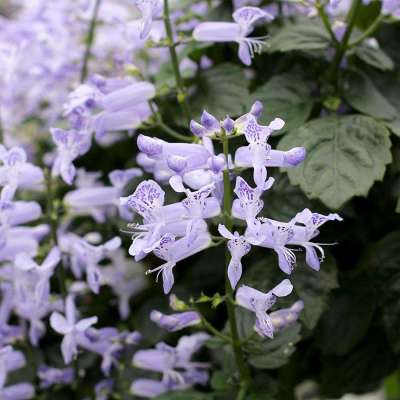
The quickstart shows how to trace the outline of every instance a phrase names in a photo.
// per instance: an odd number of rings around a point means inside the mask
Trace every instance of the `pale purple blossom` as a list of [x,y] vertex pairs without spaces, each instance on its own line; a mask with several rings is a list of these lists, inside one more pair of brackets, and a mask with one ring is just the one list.
[[41,381],[40,386],[43,388],[48,388],[54,385],[67,385],[72,383],[74,379],[75,375],[73,368],[66,368],[62,369],[46,366],[48,365],[41,365],[38,370],[38,377]]
[[0,398],[6,400],[26,400],[34,398],[35,393],[32,384],[23,382],[7,386],[5,386],[8,374],[25,366],[26,362],[24,355],[19,351],[15,351],[11,346],[7,346],[0,349]]
[[140,39],[146,39],[149,35],[152,25],[153,19],[160,16],[163,9],[163,5],[162,0],[134,0],[133,2],[135,6],[139,9],[142,15],[140,22]]
[[203,22],[197,25],[193,32],[194,39],[198,41],[213,42],[236,42],[240,45],[238,54],[241,61],[246,65],[251,65],[251,61],[255,53],[260,53],[264,45],[264,37],[248,37],[254,29],[254,25],[262,21],[271,21],[274,17],[267,12],[257,7],[243,7],[236,10],[232,15],[235,22]]
[[0,143],[0,161],[4,164],[0,166],[0,186],[3,186],[0,196],[2,201],[9,201],[13,199],[17,189],[19,188],[26,189],[35,189],[42,183],[44,178],[42,170],[38,167],[28,162],[26,152],[20,147],[13,147],[8,150],[2,145]]
[[246,118],[240,122],[240,132],[244,133],[246,139],[249,144],[238,148],[235,154],[235,165],[239,167],[251,167],[255,170],[253,174],[256,185],[262,187],[267,178],[267,172],[266,167],[294,167],[301,163],[305,158],[306,154],[304,147],[297,147],[288,151],[272,150],[270,145],[267,143],[268,139],[273,132],[282,129],[284,125],[284,121],[278,118],[274,120],[267,126],[263,126],[259,124],[255,116],[251,114],[247,114]]
[[264,293],[255,289],[244,285],[239,288],[236,293],[236,302],[241,306],[255,313],[256,317],[256,322],[254,328],[259,335],[262,336],[272,338],[274,337],[274,327],[272,318],[267,312],[276,302],[279,297],[286,297],[292,292],[293,287],[289,280],[285,279],[279,284],[267,293]]
[[201,322],[201,318],[199,314],[195,311],[189,311],[167,315],[160,312],[154,309],[150,314],[150,319],[155,323],[161,328],[171,332],[173,332],[192,326],[197,325]]
[[124,189],[128,182],[137,177],[142,176],[142,171],[138,167],[125,170],[114,170],[108,175],[112,186],[105,186],[95,180],[91,186],[80,187],[67,193],[62,201],[68,206],[70,212],[73,216],[90,215],[98,222],[102,223],[105,222],[106,218],[114,216],[117,209],[122,219],[129,220],[133,218],[131,211],[126,207],[120,204],[120,198],[123,193]]
[[218,230],[221,235],[228,240],[227,246],[231,256],[231,259],[228,266],[228,276],[232,289],[235,289],[237,284],[241,277],[242,273],[242,265],[241,260],[244,256],[250,252],[251,248],[251,244],[247,241],[245,237],[241,235],[236,231],[232,234],[225,226],[220,224],[218,227]]
[[175,267],[176,263],[197,253],[207,248],[211,243],[211,238],[209,232],[202,232],[192,238],[189,242],[186,237],[177,240],[172,234],[165,234],[160,240],[158,245],[153,250],[154,254],[166,262],[160,266],[147,271],[147,273],[152,273],[157,272],[156,282],[160,274],[162,275],[164,293],[168,295],[174,283],[173,268]]
[[63,336],[61,347],[63,358],[66,364],[68,364],[78,355],[78,347],[77,338],[79,334],[85,332],[93,325],[97,323],[97,317],[93,317],[87,318],[77,321],[77,312],[76,310],[73,296],[69,295],[66,300],[65,305],[65,316],[57,312],[53,313],[50,318],[50,325],[55,331]]
[[180,338],[176,347],[172,347],[164,343],[160,343],[156,345],[155,349],[144,350],[140,350],[136,352],[133,358],[133,363],[136,367],[150,371],[157,372],[162,374],[162,380],[149,379],[143,378],[135,380],[132,384],[131,389],[132,393],[143,397],[152,398],[163,393],[175,390],[182,390],[187,389],[196,384],[206,384],[208,380],[208,374],[207,370],[209,365],[205,363],[195,362],[191,361],[192,356],[199,350],[210,337],[207,333],[200,332],[189,336],[184,336]]
[[57,155],[52,168],[52,175],[57,176],[61,175],[62,179],[69,185],[72,185],[76,173],[76,169],[73,163],[74,160],[88,151],[91,145],[91,137],[85,132],[81,132],[74,130],[64,130],[56,128],[52,128],[51,131],[53,140],[57,146]]

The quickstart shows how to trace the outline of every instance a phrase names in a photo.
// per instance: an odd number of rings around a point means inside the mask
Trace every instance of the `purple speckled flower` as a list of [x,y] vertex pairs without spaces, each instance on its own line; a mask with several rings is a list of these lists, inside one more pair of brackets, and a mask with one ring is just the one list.
[[285,279],[273,289],[266,293],[264,293],[248,286],[242,286],[237,290],[236,297],[236,302],[241,306],[255,313],[256,317],[256,323],[254,328],[259,335],[271,338],[274,336],[274,326],[271,317],[267,312],[276,302],[278,297],[284,297],[292,293],[293,287],[289,280]]
[[203,232],[194,237],[193,240],[188,241],[186,237],[176,240],[174,236],[170,234],[165,234],[160,240],[158,245],[153,251],[156,256],[167,262],[158,267],[148,270],[147,273],[152,273],[157,272],[157,276],[156,280],[158,280],[159,275],[162,273],[164,294],[168,294],[169,293],[174,283],[173,269],[176,263],[207,248],[211,243],[211,238],[209,232]]
[[297,147],[288,151],[272,150],[270,145],[267,143],[268,139],[272,132],[281,129],[284,125],[284,121],[278,118],[273,121],[267,126],[263,126],[258,123],[256,117],[252,114],[248,114],[245,120],[241,122],[240,131],[244,133],[246,139],[249,144],[238,148],[235,154],[235,165],[242,167],[251,167],[255,170],[253,174],[256,185],[262,187],[267,178],[267,172],[266,167],[292,167],[296,166],[304,160],[306,155],[306,150],[302,147]]
[[138,379],[134,381],[131,387],[131,391],[135,394],[143,397],[152,398],[169,391],[187,389],[196,384],[206,384],[208,380],[208,374],[206,370],[210,365],[203,363],[190,361],[192,357],[204,344],[210,337],[207,333],[200,332],[189,336],[184,336],[180,338],[176,347],[172,347],[164,343],[160,343],[156,345],[155,349],[143,350],[136,352],[133,358],[133,363],[136,367],[147,370],[157,372],[162,374],[162,380],[158,381],[153,379]]
[[246,65],[251,65],[251,61],[255,53],[261,52],[264,42],[264,38],[255,37],[249,38],[248,36],[253,30],[256,23],[264,20],[269,21],[273,20],[273,16],[257,7],[243,7],[236,10],[232,15],[235,22],[203,22],[196,26],[193,32],[194,39],[198,41],[213,42],[236,42],[240,45],[238,54],[241,61]]
[[232,289],[235,289],[237,284],[241,277],[242,273],[242,265],[241,260],[244,256],[250,252],[251,248],[251,244],[247,241],[245,237],[238,234],[238,232],[231,233],[225,226],[220,224],[218,227],[219,232],[224,238],[229,239],[227,244],[231,257],[228,267],[228,275]]
[[192,326],[199,324],[201,321],[200,315],[194,311],[190,311],[178,313],[167,315],[155,310],[150,313],[150,319],[157,324],[160,328],[165,329],[168,331],[173,332]]

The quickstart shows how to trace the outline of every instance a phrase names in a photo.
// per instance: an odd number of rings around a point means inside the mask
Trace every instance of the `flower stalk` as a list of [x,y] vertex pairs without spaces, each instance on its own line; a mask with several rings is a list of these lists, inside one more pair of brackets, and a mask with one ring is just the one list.
[[[231,286],[227,272],[226,271],[225,280],[225,290],[227,297],[226,303],[229,323],[232,343],[232,347],[237,367],[239,371],[240,379],[240,385],[241,387],[237,399],[243,399],[246,392],[250,384],[251,378],[249,369],[245,361],[238,333],[233,296],[233,290]],[[228,230],[232,230],[232,217],[231,213],[232,205],[232,188],[229,175],[229,142],[224,131],[222,133],[222,139],[223,151],[225,158],[226,168],[223,172],[224,193],[223,206],[224,223]],[[225,267],[228,267],[230,259],[230,254],[227,246],[225,249]]]
[[91,50],[94,40],[97,21],[99,11],[101,2],[101,0],[96,0],[92,16],[86,41],[86,44],[84,56],[81,72],[80,79],[81,84],[86,80],[88,73],[88,65],[91,54]]
[[331,74],[331,80],[335,85],[336,89],[338,89],[339,83],[339,74],[340,66],[345,55],[347,50],[349,49],[349,41],[354,28],[357,17],[361,4],[361,0],[353,0],[351,7],[347,16],[347,27],[342,40],[337,49],[334,59],[332,63]]
[[[50,227],[50,238],[53,246],[58,246],[57,230],[58,228],[57,224],[58,220],[58,210],[54,208],[53,183],[53,179],[50,170],[46,170],[45,174],[46,182],[46,192],[47,196],[46,200],[47,212],[47,220]],[[65,271],[61,261],[56,270],[57,276],[58,281],[61,294],[65,297],[67,293],[65,282],[66,280]]]
[[170,17],[168,0],[164,0],[164,24],[166,32],[168,39],[168,46],[171,59],[171,62],[175,78],[176,85],[178,93],[177,98],[181,106],[184,117],[189,124],[190,122],[190,111],[186,96],[186,89],[184,85],[182,77],[180,72],[178,59],[174,42],[173,34]]

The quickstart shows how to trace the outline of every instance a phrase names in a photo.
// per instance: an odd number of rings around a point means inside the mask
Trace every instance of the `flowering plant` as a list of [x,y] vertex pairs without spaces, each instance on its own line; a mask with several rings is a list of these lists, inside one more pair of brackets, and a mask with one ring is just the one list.
[[400,97],[398,42],[400,10],[399,1],[335,0],[248,1],[90,0],[30,1],[8,0],[0,8],[0,400],[67,399],[254,400],[304,399],[308,389],[326,398],[387,387],[388,399],[400,397],[400,387],[395,379],[399,352],[399,231],[395,231],[398,218],[398,149]]

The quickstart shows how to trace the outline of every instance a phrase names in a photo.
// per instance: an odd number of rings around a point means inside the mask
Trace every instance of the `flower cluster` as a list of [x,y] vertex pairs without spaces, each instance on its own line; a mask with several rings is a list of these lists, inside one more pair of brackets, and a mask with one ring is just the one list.
[[[171,13],[161,0],[57,1],[38,0],[27,2],[11,0],[10,18],[0,16],[0,133],[4,143],[0,147],[0,399],[29,400],[43,391],[78,381],[83,370],[71,366],[84,352],[98,363],[101,380],[94,387],[95,400],[110,399],[123,363],[132,358],[131,393],[150,399],[167,392],[208,385],[212,364],[207,353],[198,354],[213,337],[218,337],[237,352],[248,338],[235,337],[235,306],[254,313],[254,329],[260,341],[271,339],[297,321],[305,304],[300,298],[287,308],[274,309],[279,299],[290,295],[294,287],[289,279],[296,266],[298,251],[304,250],[306,265],[318,272],[325,255],[323,245],[315,240],[323,223],[342,220],[338,214],[323,215],[304,209],[286,223],[263,216],[265,198],[275,185],[268,168],[295,168],[307,158],[303,146],[280,151],[271,147],[269,139],[286,126],[279,116],[265,125],[260,122],[264,104],[257,100],[243,116],[230,115],[221,120],[205,109],[197,120],[188,115],[187,135],[178,133],[164,123],[160,98],[173,96],[184,110],[191,92],[186,88],[179,69],[194,71],[209,68],[213,61],[204,55],[189,60],[186,52],[201,42],[237,43],[239,60],[247,67],[266,44],[265,27],[279,14],[271,7],[234,0],[233,21],[210,21],[209,8],[219,1],[199,1],[189,9],[171,6]],[[148,316],[153,326],[170,333],[190,330],[175,343],[148,341],[131,317],[131,299],[138,295],[146,297],[152,288],[146,275],[155,273],[155,281],[162,280],[164,295],[173,292],[178,263],[222,243],[227,246],[226,256],[226,272],[226,292],[213,298],[204,295],[207,302],[225,303],[231,328],[219,332],[203,315],[194,296],[184,302],[170,295],[171,314],[153,308]],[[280,270],[289,277],[266,293],[247,285],[244,259],[255,247],[274,251]],[[93,171],[80,167],[80,158],[91,151],[94,142],[103,149],[134,136],[138,150],[135,165],[133,159]],[[59,351],[52,358],[44,354],[32,367],[38,387],[27,381],[16,384],[8,375],[28,364],[20,348],[35,349],[55,340]],[[338,19],[334,33],[339,42],[346,33],[346,25],[340,19],[342,3],[331,1],[328,18]],[[110,327],[92,305],[100,305],[105,298],[119,315],[119,322]],[[164,70],[171,58],[175,84],[160,85],[154,71]],[[384,1],[383,13],[398,16],[398,3]],[[183,142],[172,142],[142,132],[157,133],[158,128]],[[291,13],[305,7],[283,4],[281,13]],[[132,235],[128,249],[122,232]],[[154,257],[162,261],[150,267]],[[173,191],[174,202],[167,201]]]
[[[158,181],[169,185],[176,192],[185,196],[181,201],[165,205],[165,191],[154,180],[146,180],[139,184],[132,195],[121,198],[121,205],[129,207],[142,219],[141,223],[130,224],[133,240],[128,253],[138,261],[152,253],[166,262],[160,266],[149,270],[148,273],[157,272],[157,277],[162,276],[164,293],[170,293],[174,283],[173,269],[178,262],[195,254],[213,245],[207,220],[222,214],[227,183],[237,171],[252,168],[255,187],[250,186],[241,176],[237,176],[234,191],[237,197],[233,202],[230,210],[223,210],[247,225],[244,233],[232,232],[222,223],[217,227],[222,239],[227,239],[227,246],[231,256],[227,272],[231,287],[235,290],[242,276],[242,258],[255,246],[271,249],[277,254],[279,267],[285,273],[290,275],[295,267],[296,261],[295,251],[304,248],[307,265],[317,272],[324,257],[322,244],[311,241],[318,235],[320,227],[327,221],[342,220],[337,214],[322,215],[306,209],[296,215],[288,222],[281,222],[259,216],[264,206],[263,193],[273,187],[274,179],[267,174],[267,167],[295,167],[306,158],[306,150],[300,147],[285,151],[273,150],[267,142],[272,133],[284,127],[284,121],[278,118],[265,126],[257,122],[262,112],[262,103],[256,102],[248,113],[235,120],[227,117],[222,122],[204,110],[200,122],[192,121],[190,125],[198,143],[169,143],[160,139],[139,135],[137,141],[140,152],[137,158],[138,163]],[[293,287],[289,280],[285,279],[268,293],[243,285],[238,288],[236,295],[237,304],[255,313],[256,321],[254,328],[260,336],[270,338],[297,320],[304,306],[303,301],[297,301],[289,308],[267,313],[280,297],[284,297],[292,293]],[[177,373],[174,368],[188,368],[180,363],[180,341],[176,349],[160,344],[153,350],[138,351],[134,358],[134,364],[141,368],[164,373],[161,383],[146,379],[135,380],[132,387],[134,392],[146,397],[153,397],[168,390],[182,389],[196,383],[202,383],[205,376],[197,371],[195,375],[199,381],[183,373]],[[202,318],[195,310],[169,315],[154,310],[149,317],[160,327],[172,331],[199,324]],[[213,141],[226,141],[243,134],[249,144],[237,148],[235,155],[215,153]]]

